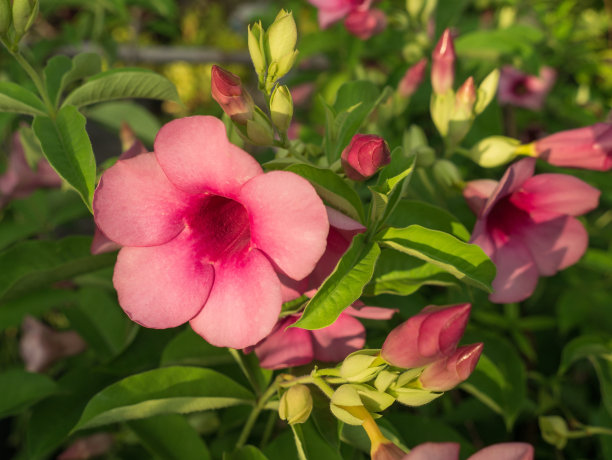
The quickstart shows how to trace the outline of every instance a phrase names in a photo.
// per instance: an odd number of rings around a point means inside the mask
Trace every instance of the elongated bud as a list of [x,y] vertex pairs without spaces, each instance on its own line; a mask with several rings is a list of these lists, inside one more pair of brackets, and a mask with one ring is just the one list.
[[463,334],[470,314],[471,305],[467,303],[449,306],[427,306],[418,314],[412,317],[391,331],[384,343],[381,352],[381,357],[394,366],[405,368],[415,368],[424,366],[452,354]]
[[354,425],[362,425],[364,421],[371,417],[371,412],[379,412],[391,406],[396,399],[388,393],[381,392],[368,385],[358,384],[344,384],[337,388],[331,398],[330,404],[330,408],[335,416],[346,423]]
[[474,109],[475,114],[477,115],[483,112],[496,95],[500,77],[500,73],[499,69],[496,69],[487,75],[480,85],[477,92],[477,100]]
[[260,21],[248,27],[248,48],[255,70],[260,77],[260,81],[261,81],[265,72],[267,67],[267,63],[264,48],[264,40],[265,32]]
[[483,348],[483,343],[478,343],[458,348],[451,356],[437,361],[425,368],[419,379],[423,388],[434,391],[448,391],[464,381],[469,377],[475,368],[482,352]]
[[492,136],[482,140],[471,149],[469,155],[472,160],[482,167],[489,168],[500,166],[512,161],[518,154],[518,150],[520,145],[519,141],[508,137],[500,136]]
[[387,25],[387,18],[383,11],[378,9],[366,9],[368,10],[355,9],[345,18],[344,25],[348,32],[362,40],[367,40],[373,36],[383,32]]
[[253,118],[254,103],[250,95],[242,86],[240,77],[218,66],[214,65],[211,71],[211,88],[212,96],[217,102],[223,110],[235,123],[243,125]]
[[267,78],[267,88],[271,89],[273,83],[288,73],[294,63],[298,53],[295,49],[297,38],[297,28],[292,13],[281,9],[274,22],[268,29],[265,35],[264,42],[264,47],[266,54],[267,61],[269,64]]
[[271,118],[274,125],[280,132],[285,133],[290,126],[293,115],[293,103],[290,91],[287,86],[282,86],[278,85],[272,93],[270,100],[270,106]]
[[477,96],[473,77],[470,76],[464,83],[457,91],[456,96],[456,109],[471,115]]
[[402,97],[407,98],[414,94],[424,79],[425,72],[427,65],[427,59],[423,58],[407,70],[398,87],[398,92]]
[[0,35],[4,36],[7,33],[12,21],[12,12],[10,0],[0,0]]
[[309,389],[306,385],[299,384],[291,387],[282,395],[279,406],[279,416],[282,420],[286,420],[290,425],[303,423],[306,422],[309,417],[313,407],[313,402],[311,393]]
[[21,38],[29,29],[38,15],[39,7],[39,0],[13,0],[12,12],[13,24],[17,37]]
[[351,180],[362,181],[372,176],[382,167],[390,163],[391,159],[389,147],[385,141],[380,136],[356,134],[352,139],[350,143],[344,150],[341,155],[342,166],[346,174]]
[[359,382],[366,382],[375,378],[376,376],[386,365],[380,358],[377,351],[367,350],[358,350],[345,358],[340,368],[340,375],[347,381],[356,383]]
[[455,164],[448,160],[444,159],[441,159],[436,161],[433,167],[433,175],[439,185],[446,189],[450,189],[456,186],[460,186],[463,182],[461,175]]
[[446,29],[435,47],[432,58],[432,62],[431,79],[434,92],[438,94],[442,94],[452,89],[454,80],[454,67],[456,56],[454,48],[453,40],[450,29]]

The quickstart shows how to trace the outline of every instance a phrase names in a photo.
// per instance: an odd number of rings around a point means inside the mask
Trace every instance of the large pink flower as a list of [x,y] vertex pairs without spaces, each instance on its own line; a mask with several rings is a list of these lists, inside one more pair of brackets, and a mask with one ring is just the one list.
[[121,306],[134,321],[151,328],[169,328],[190,321],[192,328],[213,345],[240,348],[255,344],[272,330],[281,308],[281,286],[276,270],[298,280],[309,274],[324,251],[328,225],[325,207],[310,184],[296,174],[280,171],[263,174],[261,167],[251,156],[228,141],[223,123],[214,117],[196,116],[173,121],[162,127],[155,140],[154,153],[145,153],[118,162],[104,173],[94,196],[94,216],[99,229],[112,240],[121,245],[113,278]]
[[[407,454],[401,454],[397,453],[388,457],[389,460],[459,460],[460,445],[458,443],[446,442],[438,443],[428,442],[416,446]],[[502,443],[495,444],[482,449],[471,456],[466,460],[533,460],[534,456],[534,449],[530,444],[517,442]],[[378,458],[373,457],[373,460],[378,460]]]
[[562,174],[542,174],[534,176],[535,159],[526,158],[510,166],[499,183],[491,180],[479,180],[470,182],[464,190],[464,196],[478,217],[471,241],[477,244],[491,257],[497,268],[497,275],[493,283],[494,292],[490,297],[491,301],[501,303],[522,301],[533,293],[539,276],[550,276],[578,261],[587,248],[588,235],[581,223],[574,217],[585,213],[597,207],[600,192],[577,178]]
[[368,10],[373,0],[308,0],[308,2],[315,6],[318,10],[318,21],[321,28],[324,29],[345,17],[354,10],[364,11]]
[[556,78],[556,74],[555,70],[549,67],[542,67],[538,76],[527,74],[510,66],[504,66],[501,71],[498,92],[499,102],[503,104],[508,104],[533,110],[541,110],[544,104],[546,97],[554,84]]

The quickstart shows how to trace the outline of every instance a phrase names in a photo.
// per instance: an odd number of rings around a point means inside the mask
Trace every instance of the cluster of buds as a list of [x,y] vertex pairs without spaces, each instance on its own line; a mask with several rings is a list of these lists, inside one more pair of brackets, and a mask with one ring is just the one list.
[[31,27],[39,13],[39,0],[0,0],[0,36],[4,38],[8,38],[11,44],[15,46]]
[[431,102],[431,116],[438,131],[444,137],[449,148],[456,146],[465,136],[471,127],[476,116],[484,111],[495,95],[499,81],[499,73],[497,69],[491,72],[476,90],[473,77],[469,77],[455,93],[453,89],[455,77],[455,66],[456,54],[450,29],[446,29],[435,47],[432,58],[431,80],[433,91]]

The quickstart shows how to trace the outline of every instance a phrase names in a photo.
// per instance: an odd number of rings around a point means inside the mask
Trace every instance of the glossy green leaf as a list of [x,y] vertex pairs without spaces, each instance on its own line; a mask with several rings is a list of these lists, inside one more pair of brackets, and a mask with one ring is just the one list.
[[24,114],[33,116],[46,114],[47,110],[44,104],[37,95],[26,89],[12,82],[2,81],[0,84],[0,112],[8,112]]
[[0,418],[2,418],[19,413],[35,403],[57,392],[58,388],[55,382],[44,375],[35,373],[30,373],[20,369],[15,369],[0,373],[0,406]]
[[356,192],[343,180],[337,175],[328,169],[319,168],[304,164],[294,164],[285,169],[306,178],[315,188],[320,197],[334,208],[340,211],[356,220],[363,222],[363,207],[360,199]]
[[36,116],[33,123],[33,128],[41,144],[44,153],[47,159],[56,172],[72,186],[81,196],[86,205],[91,211],[96,178],[96,164],[90,140],[85,128],[86,120],[75,107],[67,105],[60,109],[55,119],[44,116]]
[[461,35],[455,41],[455,48],[458,55],[472,58],[491,59],[496,59],[503,55],[516,54],[527,56],[533,52],[533,48],[535,44],[543,40],[545,36],[543,32],[535,27],[524,25],[516,25],[501,29],[478,30]]
[[464,241],[470,240],[470,233],[462,223],[457,218],[447,211],[439,207],[421,201],[411,200],[401,200],[387,222],[389,226],[398,228],[407,227],[415,224],[423,227],[448,233]]
[[612,342],[600,336],[590,335],[583,335],[572,340],[565,345],[562,352],[558,374],[561,375],[567,372],[572,364],[581,359],[602,356],[608,356],[612,354]]
[[0,253],[0,266],[4,268],[0,272],[0,298],[10,292],[12,298],[19,292],[26,292],[32,289],[46,286],[54,282],[65,280],[77,275],[94,271],[113,265],[116,258],[116,254],[104,254],[93,256],[90,253],[91,238],[76,236],[56,241],[28,241],[11,247]]
[[127,101],[117,101],[115,102],[101,103],[87,110],[86,114],[88,118],[102,124],[116,132],[118,132],[123,122],[126,122],[134,132],[138,139],[148,146],[152,146],[161,125],[157,118],[143,106],[133,102]]
[[80,107],[100,102],[128,98],[143,98],[181,102],[175,87],[168,79],[154,72],[136,68],[126,68],[124,69],[110,70],[94,76],[85,83],[70,93],[64,102],[64,106],[69,105]]
[[466,243],[449,234],[440,231],[428,229],[418,225],[413,225],[403,228],[389,228],[381,232],[378,236],[382,245],[396,250],[433,264],[443,269],[465,283],[472,285],[487,292],[491,292],[491,284],[495,276],[495,266],[481,248],[473,244]]
[[183,416],[178,414],[166,414],[139,420],[133,420],[128,423],[129,428],[136,434],[142,443],[153,456],[166,460],[210,460],[211,456],[207,446],[195,430]]
[[380,254],[380,247],[374,242],[368,242],[362,233],[353,238],[352,244],[342,257],[332,274],[326,279],[317,292],[307,305],[302,317],[293,325],[305,329],[317,329],[325,327],[333,323],[344,309],[350,305],[361,296],[365,285],[369,282],[372,277],[376,262]]
[[224,453],[223,460],[268,460],[268,458],[258,449],[256,447],[247,445],[230,453]]
[[62,87],[62,82],[65,76],[72,68],[72,60],[68,57],[64,55],[58,55],[51,58],[47,63],[43,72],[45,85],[50,99],[55,108],[58,105],[60,94]]
[[104,389],[90,400],[74,430],[84,429],[116,422],[139,419],[161,414],[194,412],[238,405],[252,405],[255,399],[250,392],[224,375],[209,369],[176,366],[152,370],[128,377]]

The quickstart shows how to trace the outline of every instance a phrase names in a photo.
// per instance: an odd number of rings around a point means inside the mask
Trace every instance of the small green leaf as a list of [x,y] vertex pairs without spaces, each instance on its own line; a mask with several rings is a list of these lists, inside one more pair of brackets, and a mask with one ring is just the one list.
[[43,72],[45,85],[50,99],[54,107],[57,107],[62,89],[62,83],[65,76],[73,67],[72,60],[66,56],[62,55],[58,55],[51,58],[47,63]]
[[88,118],[102,124],[116,132],[118,132],[123,122],[128,123],[138,139],[148,146],[152,146],[161,125],[157,118],[150,113],[145,107],[134,102],[126,101],[118,101],[99,104],[87,110],[86,114]]
[[314,296],[307,305],[302,317],[293,325],[305,329],[317,329],[325,327],[333,323],[344,309],[350,305],[360,297],[365,286],[372,277],[376,262],[380,254],[380,249],[378,244],[366,241],[365,235],[359,234],[354,237],[351,245],[339,262],[334,271],[324,282]]
[[63,106],[70,105],[80,107],[100,102],[128,98],[143,98],[174,101],[181,104],[181,102],[175,87],[168,79],[154,72],[136,68],[125,68],[112,70],[96,75],[70,93],[64,102]]
[[405,228],[387,228],[378,235],[381,244],[385,246],[407,254],[433,264],[445,270],[460,280],[487,292],[491,292],[491,284],[496,275],[495,266],[481,248],[476,245],[463,242],[451,235],[440,231],[428,229],[417,225],[412,225]]
[[414,224],[431,229],[448,233],[466,242],[470,240],[470,233],[462,223],[457,218],[447,211],[441,208],[422,201],[410,200],[401,200],[398,204],[396,209],[390,217],[387,224],[395,228],[407,227]]
[[86,120],[75,107],[67,105],[61,108],[54,120],[44,115],[35,117],[33,124],[33,128],[41,144],[44,154],[51,165],[59,175],[75,188],[91,212],[96,176],[96,164],[90,140],[85,128]]
[[210,460],[211,456],[207,446],[196,431],[182,415],[176,414],[166,414],[139,420],[133,420],[128,423],[129,428],[135,433],[149,452],[157,458],[168,460]]
[[104,389],[90,400],[79,421],[73,431],[123,421],[139,419],[161,414],[186,413],[239,405],[251,405],[254,401],[253,395],[243,387],[224,375],[209,369],[177,366],[157,369],[130,376]]
[[337,175],[328,169],[317,168],[306,164],[294,164],[285,169],[305,178],[311,183],[323,200],[329,203],[333,207],[347,215],[361,222],[363,221],[363,209],[361,201],[356,192],[344,181]]
[[58,388],[54,381],[41,374],[27,372],[20,369],[15,369],[0,373],[0,387],[2,390],[0,393],[0,418],[18,414],[28,407],[41,400],[57,392]]
[[224,453],[223,460],[269,460],[260,450],[253,446],[248,445],[229,453]]
[[47,110],[43,102],[32,92],[14,83],[4,81],[0,83],[0,112],[8,112],[24,114],[33,116],[46,114]]
[[20,140],[28,166],[33,170],[37,172],[38,163],[43,157],[42,147],[31,127],[24,125],[19,127],[18,131]]
[[162,366],[169,366],[174,365],[210,367],[225,364],[233,363],[233,359],[229,353],[227,348],[214,347],[204,340],[190,328],[186,328],[169,342],[163,351],[160,362]]
[[73,58],[71,70],[64,75],[61,82],[60,91],[60,97],[62,91],[66,89],[68,86],[77,81],[91,76],[100,73],[101,71],[102,64],[100,55],[96,53],[80,53]]

